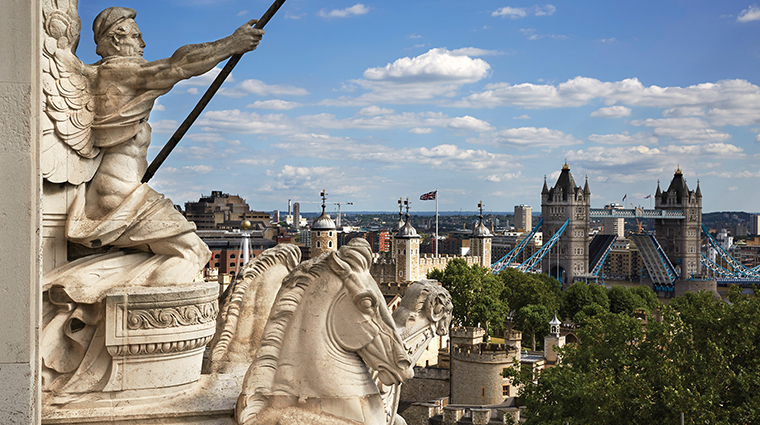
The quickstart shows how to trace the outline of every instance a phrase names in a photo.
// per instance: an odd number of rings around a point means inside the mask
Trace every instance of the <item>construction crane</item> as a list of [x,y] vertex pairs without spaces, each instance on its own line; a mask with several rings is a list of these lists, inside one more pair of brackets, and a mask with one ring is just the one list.
[[333,204],[338,206],[338,212],[336,222],[336,227],[339,228],[341,227],[341,206],[344,205],[354,205],[354,203],[353,202],[349,202],[343,201],[345,202],[334,202]]

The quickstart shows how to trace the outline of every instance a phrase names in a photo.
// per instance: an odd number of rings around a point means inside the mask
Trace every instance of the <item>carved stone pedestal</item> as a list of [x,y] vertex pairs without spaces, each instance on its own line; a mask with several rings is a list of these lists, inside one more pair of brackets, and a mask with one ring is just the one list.
[[106,346],[113,359],[111,376],[104,392],[172,387],[199,380],[204,348],[214,335],[218,310],[218,285],[214,283],[195,283],[173,287],[145,287],[122,289],[108,294],[106,298]]
[[160,424],[190,423],[219,424],[231,423],[226,419],[231,416],[235,398],[241,385],[232,378],[214,383],[206,377],[201,383],[201,366],[205,348],[215,332],[218,309],[218,285],[214,283],[194,283],[167,287],[141,287],[121,288],[110,291],[105,298],[105,343],[112,365],[103,391],[70,395],[70,402],[61,403],[59,394],[54,404],[45,403],[42,424],[123,423]]

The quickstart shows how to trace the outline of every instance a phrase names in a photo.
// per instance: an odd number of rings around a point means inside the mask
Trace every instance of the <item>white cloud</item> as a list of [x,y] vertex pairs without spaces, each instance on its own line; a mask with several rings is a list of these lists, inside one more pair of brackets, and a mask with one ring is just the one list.
[[407,38],[412,39],[417,39],[422,38],[422,36],[417,34],[411,34],[407,36]]
[[431,100],[436,97],[452,97],[462,85],[474,83],[486,77],[490,71],[490,65],[482,59],[469,57],[461,51],[456,55],[444,48],[434,48],[425,53],[415,57],[404,57],[382,67],[368,68],[364,73],[364,79],[353,80],[351,86],[364,88],[370,92],[355,98],[345,97],[323,101],[322,104],[343,106],[350,105],[362,105],[382,103],[413,103]]
[[529,40],[539,40],[545,38],[551,38],[561,40],[567,39],[567,36],[558,34],[542,34],[538,33],[534,28],[523,28],[519,31]]
[[598,39],[597,41],[602,43],[609,44],[614,43],[617,41],[615,37],[610,37],[612,38],[608,38]]
[[452,56],[468,56],[475,57],[479,56],[498,55],[502,55],[506,53],[496,50],[488,50],[479,48],[471,47],[466,47],[464,48],[457,49],[449,51]]
[[737,17],[737,22],[748,22],[753,21],[760,20],[760,8],[756,5],[751,5],[748,9],[744,9]]
[[353,6],[343,9],[335,9],[331,10],[323,9],[318,12],[317,15],[324,18],[347,18],[349,17],[367,14],[369,12],[370,8],[361,3],[358,3]]
[[197,174],[206,174],[214,170],[214,167],[209,165],[196,165],[194,166],[185,166],[181,168],[184,170],[190,171]]
[[247,79],[236,86],[236,89],[261,96],[280,96],[284,95],[299,96],[309,95],[309,93],[306,89],[285,85],[269,85],[259,80],[251,79]]
[[206,132],[219,133],[264,134],[290,134],[294,131],[292,127],[292,120],[281,114],[276,114],[260,115],[254,112],[249,113],[238,110],[223,110],[219,111],[211,111],[204,113],[196,124]]
[[253,103],[246,106],[249,108],[265,109],[282,110],[290,110],[299,107],[304,106],[300,103],[274,99],[270,100],[260,101],[256,101]]
[[617,118],[626,117],[631,115],[631,109],[625,106],[615,105],[617,106],[605,107],[591,113],[591,117],[613,118]]
[[450,117],[444,114],[435,112],[411,113],[407,112],[399,114],[395,113],[384,113],[379,110],[375,110],[364,108],[356,116],[344,119],[337,119],[334,115],[325,113],[314,115],[305,115],[297,118],[298,122],[309,128],[347,129],[383,130],[404,128],[427,127],[442,127],[454,130],[481,131],[491,130],[492,126],[487,122],[470,116],[456,117]]
[[485,77],[490,69],[490,65],[481,59],[473,59],[461,54],[453,54],[444,48],[436,48],[414,58],[405,57],[381,67],[367,69],[363,74],[366,79],[374,81],[419,82],[429,82],[433,81],[455,83],[474,83]]
[[153,122],[153,121],[149,122],[153,132],[158,133],[171,133],[175,131],[179,125],[179,122],[174,120],[161,120]]
[[485,177],[484,180],[491,182],[498,183],[507,180],[516,180],[522,177],[521,170],[516,173],[510,173],[492,174]]
[[186,93],[194,95],[198,95],[199,93],[199,89],[196,87],[192,87],[188,89],[187,89]]
[[[181,85],[200,86],[206,87],[210,85],[215,79],[221,71],[221,68],[215,67],[209,71],[199,76],[193,77],[187,80],[180,81],[177,85]],[[225,83],[234,82],[232,75],[231,73],[225,80]]]
[[293,119],[283,114],[261,114],[236,110],[209,111],[202,116],[197,123],[204,131],[216,134],[225,132],[247,134],[291,135],[312,131],[316,129],[347,129],[380,130],[423,128],[436,127],[449,129],[455,131],[472,131],[477,132],[488,131],[493,128],[489,123],[471,116],[451,117],[440,112],[396,113],[391,109],[373,106],[362,109],[353,117],[338,119],[335,115],[325,113],[313,115],[303,115]]
[[706,83],[685,87],[673,87],[645,86],[635,78],[627,79],[616,82],[603,82],[596,79],[584,77],[577,77],[557,85],[524,83],[520,84],[499,83],[487,84],[484,91],[472,94],[453,105],[463,107],[489,107],[510,106],[531,109],[569,107],[583,106],[595,99],[601,99],[608,105],[617,105],[668,108],[664,113],[667,117],[703,116],[710,125],[718,127],[728,125],[740,126],[760,123],[760,87],[745,80],[722,80],[716,83]]
[[708,127],[709,123],[700,118],[694,117],[685,117],[681,118],[672,118],[637,120],[630,121],[630,125],[643,126],[654,128],[654,135],[660,137],[668,137],[680,140],[687,140],[693,142],[725,141],[731,138],[730,134],[721,132]]
[[430,134],[436,131],[432,128],[424,128],[416,127],[409,130],[409,133],[414,134]]
[[471,138],[466,141],[474,143],[493,145],[511,145],[523,148],[530,147],[554,147],[572,145],[582,143],[571,135],[558,130],[549,129],[545,127],[541,128],[531,127],[521,127],[519,128],[509,128],[491,132],[482,133],[476,138]]
[[382,115],[393,114],[395,111],[389,108],[383,108],[372,105],[374,106],[365,107],[359,111],[359,115],[371,116]]
[[527,16],[527,8],[515,8],[507,6],[508,7],[503,7],[496,10],[492,12],[491,16],[498,17],[508,17],[512,19],[516,19],[523,18]]
[[556,7],[550,4],[549,4],[542,7],[540,6],[534,6],[533,11],[535,12],[533,12],[535,16],[550,16],[554,14],[556,10]]
[[241,17],[246,15],[250,12],[247,10],[242,10],[236,14],[236,16]]
[[513,117],[513,119],[517,119],[522,120],[531,119],[531,117],[529,115],[525,114],[522,115]]
[[607,134],[601,135],[597,134],[593,134],[588,137],[590,141],[602,144],[619,145],[629,144],[646,145],[655,145],[658,143],[658,139],[649,133],[641,132],[630,135],[626,130],[622,133],[614,134]]
[[543,6],[536,5],[528,8],[523,8],[507,6],[499,8],[491,13],[491,16],[514,19],[521,19],[530,15],[537,16],[552,16],[556,11],[556,7],[550,4]]

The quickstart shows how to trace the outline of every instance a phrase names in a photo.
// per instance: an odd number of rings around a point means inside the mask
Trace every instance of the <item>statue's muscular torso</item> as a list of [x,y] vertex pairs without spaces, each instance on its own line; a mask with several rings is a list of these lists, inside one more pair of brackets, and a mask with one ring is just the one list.
[[[257,46],[263,31],[251,27],[252,21],[235,30],[235,34],[213,42],[184,46],[178,49],[170,58],[149,62],[142,58],[142,48],[135,54],[105,58],[98,71],[95,84],[96,116],[101,117],[109,116],[140,95],[149,91],[160,91],[157,96],[169,90],[179,81],[208,72],[218,63],[236,53],[242,53],[252,50]],[[143,175],[147,168],[147,149],[150,143],[150,127],[147,122],[149,114],[145,114],[144,122],[139,123],[139,130],[135,136],[118,144],[103,148],[103,157],[99,169],[87,188],[86,211],[89,218],[97,219],[106,215],[119,206],[125,198],[139,186]],[[139,34],[136,26],[131,30]]]
[[[141,179],[148,167],[147,152],[151,139],[151,133],[147,115],[138,125],[138,130],[135,136],[113,146],[102,148],[102,160],[98,171],[90,183],[88,190],[87,215],[93,219],[106,215],[119,206],[127,196],[135,190],[141,183]],[[113,72],[111,67],[104,67],[99,74],[95,92],[98,116],[109,116],[139,95],[141,91],[130,85],[130,81],[119,78],[120,72]],[[135,65],[148,64],[143,58],[134,58]]]

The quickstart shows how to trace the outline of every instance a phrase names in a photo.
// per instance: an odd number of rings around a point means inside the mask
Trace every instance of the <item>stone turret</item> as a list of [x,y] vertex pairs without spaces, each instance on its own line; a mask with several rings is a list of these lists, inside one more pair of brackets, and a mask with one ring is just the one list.
[[561,360],[557,352],[557,348],[562,348],[565,344],[566,340],[565,336],[560,335],[560,327],[561,323],[557,318],[555,312],[554,318],[549,322],[550,330],[550,334],[544,338],[544,354],[547,364],[557,364]]
[[475,227],[470,237],[470,255],[477,257],[480,265],[489,269],[491,265],[491,241],[493,236],[487,227],[483,224],[483,204],[481,200],[478,206],[480,212],[479,217],[479,222]]
[[396,278],[401,281],[416,281],[421,278],[419,268],[420,258],[419,249],[421,237],[417,233],[416,229],[412,226],[409,213],[410,203],[408,198],[403,202],[406,208],[405,223],[394,236],[394,242],[395,250],[393,254],[396,260]]
[[666,191],[660,191],[659,181],[655,198],[655,210],[683,211],[685,218],[676,220],[672,219],[655,219],[655,229],[656,237],[670,261],[679,272],[679,276],[683,279],[687,278],[693,274],[699,274],[701,266],[700,261],[700,240],[702,217],[702,194],[698,183],[695,191],[689,190],[680,167],[678,167]]
[[325,252],[337,249],[337,230],[334,222],[325,212],[327,192],[323,190],[321,193],[322,201],[322,213],[312,224],[310,234],[311,238],[311,247],[310,256],[314,258]]
[[553,188],[548,188],[545,180],[542,196],[543,239],[545,243],[569,220],[568,225],[559,240],[542,261],[542,270],[557,278],[565,286],[572,284],[575,276],[588,274],[588,259],[590,207],[591,194],[587,180],[583,188],[576,185],[566,161]]

